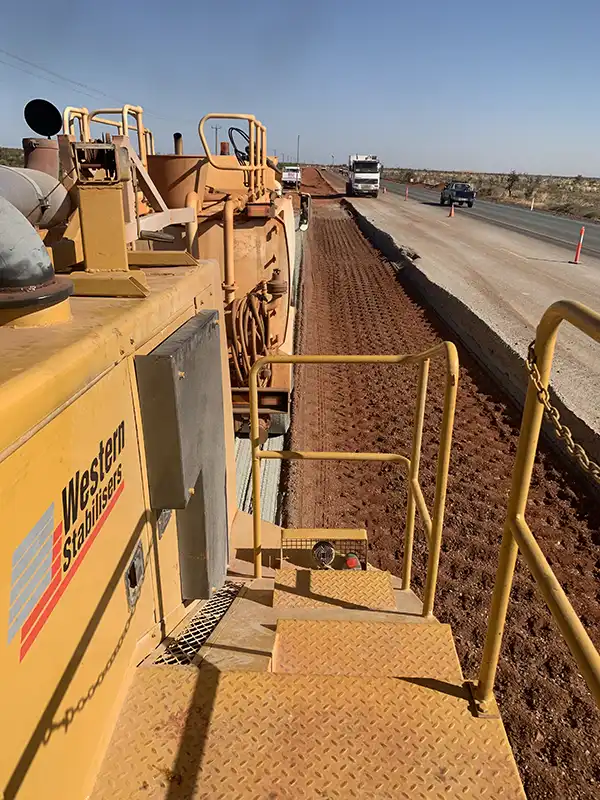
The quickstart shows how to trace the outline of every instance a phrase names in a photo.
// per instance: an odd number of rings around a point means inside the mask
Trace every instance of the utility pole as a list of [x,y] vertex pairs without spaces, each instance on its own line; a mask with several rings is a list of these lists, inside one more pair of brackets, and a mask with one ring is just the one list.
[[218,132],[221,128],[221,126],[217,125],[213,125],[211,126],[215,131],[215,155],[219,154],[218,153]]
[[297,165],[299,165],[300,153],[300,136],[298,133],[297,140]]

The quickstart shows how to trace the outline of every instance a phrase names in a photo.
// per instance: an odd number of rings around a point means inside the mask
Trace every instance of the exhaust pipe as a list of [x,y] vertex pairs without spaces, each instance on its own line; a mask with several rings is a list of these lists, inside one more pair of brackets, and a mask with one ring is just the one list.
[[7,200],[0,196],[0,323],[60,303],[71,295],[74,289],[72,281],[66,277],[56,276],[47,250],[36,231],[21,212]]
[[174,154],[179,155],[183,155],[183,138],[181,132],[177,132],[173,134],[174,146]]

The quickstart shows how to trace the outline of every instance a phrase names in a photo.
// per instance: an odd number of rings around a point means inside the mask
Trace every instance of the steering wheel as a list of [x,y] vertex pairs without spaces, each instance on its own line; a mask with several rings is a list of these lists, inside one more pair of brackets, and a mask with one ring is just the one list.
[[[228,137],[240,165],[246,165],[249,161],[249,145],[250,141],[249,136],[243,129],[236,127],[230,127],[228,130]],[[239,134],[244,139],[246,146],[243,150],[238,147],[235,140],[234,134]]]

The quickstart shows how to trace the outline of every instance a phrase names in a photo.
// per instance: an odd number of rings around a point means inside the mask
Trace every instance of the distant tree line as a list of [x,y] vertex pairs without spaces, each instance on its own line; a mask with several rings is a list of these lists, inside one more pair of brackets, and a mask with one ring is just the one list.
[[16,167],[24,167],[24,161],[23,150],[19,148],[10,148],[0,147],[0,165]]

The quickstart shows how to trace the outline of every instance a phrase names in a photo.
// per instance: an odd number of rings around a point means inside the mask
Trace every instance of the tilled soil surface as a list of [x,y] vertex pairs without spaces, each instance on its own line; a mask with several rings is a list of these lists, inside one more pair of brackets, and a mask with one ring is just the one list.
[[[465,677],[476,678],[482,648],[521,416],[468,354],[459,346],[461,367],[436,610],[439,620],[452,624]],[[600,796],[600,715],[524,565],[519,565],[514,583],[496,690],[506,727],[529,798],[591,798]],[[316,171],[305,170],[306,190],[313,194],[313,214],[303,278],[303,300],[299,332],[299,353],[397,353],[421,351],[450,336],[443,323],[403,288],[401,275],[373,249]],[[367,366],[363,367],[304,366],[297,371],[290,446],[303,449],[409,451],[414,409],[416,372],[413,368]],[[291,527],[368,527],[371,563],[400,575],[406,494],[402,471],[396,466],[325,462],[291,462],[286,514]],[[535,468],[528,509],[528,522],[596,645],[600,640],[600,524],[595,500],[542,448]],[[443,391],[442,364],[432,364],[420,480],[431,509]],[[422,590],[426,552],[425,534],[417,523],[413,574],[415,591]]]

